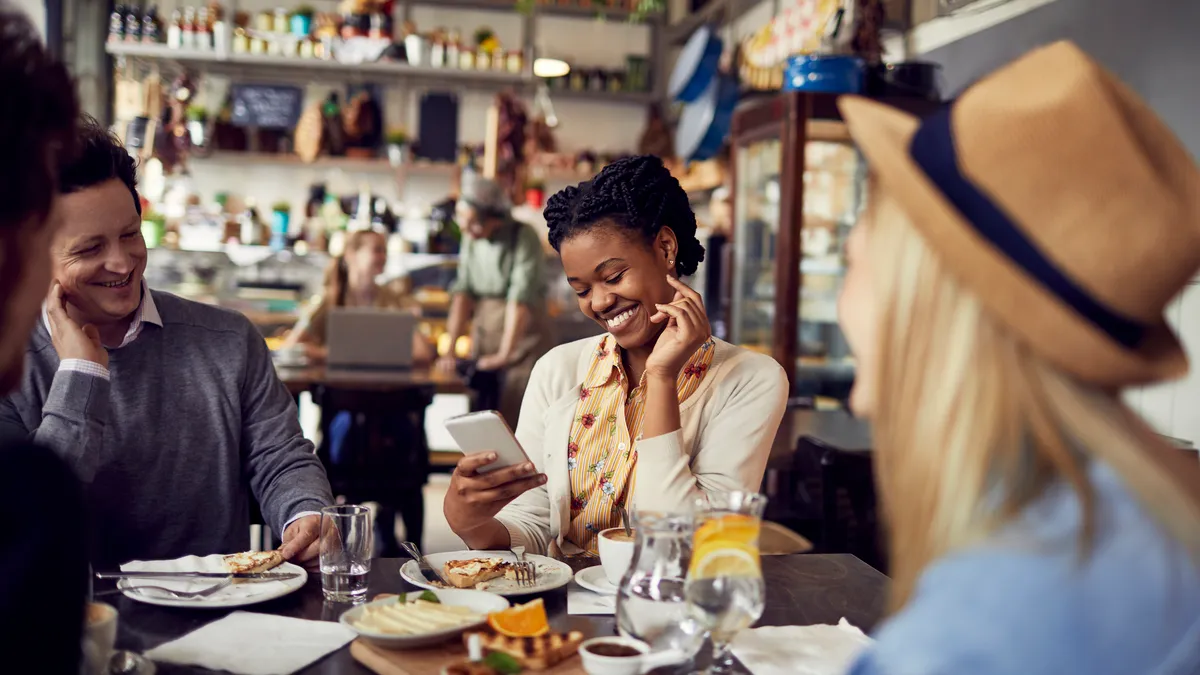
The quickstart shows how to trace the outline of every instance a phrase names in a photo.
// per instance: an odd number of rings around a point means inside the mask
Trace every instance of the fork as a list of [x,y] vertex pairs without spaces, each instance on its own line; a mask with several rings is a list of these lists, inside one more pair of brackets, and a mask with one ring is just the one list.
[[220,591],[234,583],[232,579],[227,579],[219,583],[199,591],[180,591],[159,586],[145,585],[131,586],[123,590],[131,590],[136,592],[143,590],[154,590],[167,593],[178,599],[199,599],[208,597]]
[[536,583],[536,568],[533,564],[525,559],[525,546],[516,546],[510,549],[516,559],[516,563],[514,563],[514,569],[518,584],[522,586],[534,586]]

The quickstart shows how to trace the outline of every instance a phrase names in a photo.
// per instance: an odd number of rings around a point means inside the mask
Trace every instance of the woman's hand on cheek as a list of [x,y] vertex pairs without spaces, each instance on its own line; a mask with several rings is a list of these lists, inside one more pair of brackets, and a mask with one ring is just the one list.
[[673,277],[667,276],[668,281],[676,291],[674,298],[670,304],[656,304],[657,311],[649,320],[658,323],[666,322],[666,327],[658,339],[646,364],[647,375],[676,378],[683,366],[697,349],[711,337],[711,329],[702,299],[698,293]]

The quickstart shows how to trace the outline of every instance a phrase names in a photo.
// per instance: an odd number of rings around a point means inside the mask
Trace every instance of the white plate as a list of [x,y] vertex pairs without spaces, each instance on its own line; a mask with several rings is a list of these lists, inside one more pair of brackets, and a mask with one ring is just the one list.
[[[537,567],[537,583],[530,587],[519,585],[516,581],[501,578],[487,582],[486,588],[478,589],[503,596],[515,596],[542,593],[567,585],[573,577],[573,572],[567,564],[544,556],[527,554],[526,559]],[[424,556],[431,566],[441,572],[446,562],[453,560],[467,560],[477,558],[498,558],[508,562],[515,561],[512,552],[488,551],[460,551],[456,552],[432,554]],[[437,590],[437,588],[426,581],[420,573],[418,564],[412,559],[403,564],[400,571],[403,578],[410,583],[419,587]]]
[[575,581],[583,588],[599,594],[611,596],[617,593],[618,588],[610,582],[605,574],[602,566],[597,565],[580,570],[574,577]]
[[[126,597],[148,604],[171,607],[208,608],[232,608],[250,605],[268,601],[287,595],[303,587],[307,580],[307,572],[301,567],[286,562],[271,570],[271,572],[296,573],[300,575],[288,580],[237,584],[233,584],[208,597],[193,599],[172,598],[157,591],[141,592],[134,590],[137,586],[150,585],[160,585],[163,580],[149,579],[122,579],[116,584]],[[189,590],[202,590],[209,581],[202,582],[189,582]],[[220,583],[220,579],[212,579],[213,584]]]
[[[354,624],[365,612],[366,607],[397,603],[405,599],[405,596],[390,597],[360,606],[343,613],[339,621],[342,625],[346,626],[368,641],[385,648],[404,649],[432,646],[449,640],[460,635],[467,630],[486,623],[486,615],[493,612],[501,611],[509,607],[509,602],[503,598],[487,592],[465,589],[433,589],[443,605],[466,607],[479,614],[481,618],[475,622],[452,628],[415,635],[398,635],[374,632],[357,628]],[[405,595],[414,598],[419,596],[421,592],[413,592]]]

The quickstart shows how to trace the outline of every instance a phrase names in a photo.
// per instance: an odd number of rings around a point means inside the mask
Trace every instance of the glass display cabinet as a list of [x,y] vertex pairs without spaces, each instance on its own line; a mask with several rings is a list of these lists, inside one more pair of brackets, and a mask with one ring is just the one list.
[[[836,95],[789,92],[741,104],[735,114],[733,129],[733,169],[734,253],[729,285],[730,339],[737,344],[773,356],[790,375],[793,395],[814,401],[821,399],[844,400],[854,379],[854,362],[837,322],[837,298],[842,285],[846,238],[866,201],[867,167],[852,143],[836,108]],[[923,99],[887,99],[883,101],[921,115],[937,105]]]

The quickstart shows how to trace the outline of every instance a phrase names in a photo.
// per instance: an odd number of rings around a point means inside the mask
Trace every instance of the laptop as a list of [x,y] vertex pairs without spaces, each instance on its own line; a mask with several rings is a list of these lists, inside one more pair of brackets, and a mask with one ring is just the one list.
[[344,307],[331,309],[328,317],[326,341],[328,368],[343,370],[404,370],[412,367],[413,335],[418,323],[418,317],[409,312],[374,308]]

